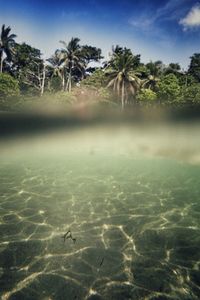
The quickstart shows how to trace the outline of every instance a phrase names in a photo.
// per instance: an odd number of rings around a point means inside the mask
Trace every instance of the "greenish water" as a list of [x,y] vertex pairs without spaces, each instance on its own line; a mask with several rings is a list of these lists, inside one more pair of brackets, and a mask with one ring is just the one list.
[[[183,130],[175,128],[155,129],[149,130],[145,129],[119,128],[112,129],[94,128],[70,132],[3,142],[1,146],[0,187],[1,191],[0,208],[0,296],[2,300],[34,299],[53,300],[92,299],[112,300],[134,299],[139,300],[200,299],[200,177],[198,128]],[[71,239],[68,233],[66,240],[62,236],[71,229]]]

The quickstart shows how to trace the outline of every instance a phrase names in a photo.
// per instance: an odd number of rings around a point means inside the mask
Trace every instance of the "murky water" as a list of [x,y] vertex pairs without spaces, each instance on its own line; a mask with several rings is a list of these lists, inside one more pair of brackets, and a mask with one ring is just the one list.
[[4,142],[1,143],[0,187],[1,191],[0,209],[0,296],[2,300],[41,299],[57,300],[90,299],[118,300],[128,299],[159,300],[176,299],[191,300],[200,298],[200,153],[199,126],[166,126],[162,127],[126,127],[78,129],[74,131]]

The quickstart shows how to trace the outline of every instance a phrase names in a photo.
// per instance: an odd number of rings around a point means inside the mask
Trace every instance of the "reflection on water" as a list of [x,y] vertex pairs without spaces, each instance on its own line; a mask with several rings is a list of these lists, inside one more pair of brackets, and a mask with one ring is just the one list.
[[50,299],[55,300],[70,299],[106,299],[134,299],[153,300],[182,299],[186,300],[199,299],[200,295],[200,184],[200,157],[198,136],[199,126],[181,127],[166,126],[147,128],[125,127],[84,129],[71,132],[5,142],[1,144],[0,186],[1,190],[0,211],[0,299]]

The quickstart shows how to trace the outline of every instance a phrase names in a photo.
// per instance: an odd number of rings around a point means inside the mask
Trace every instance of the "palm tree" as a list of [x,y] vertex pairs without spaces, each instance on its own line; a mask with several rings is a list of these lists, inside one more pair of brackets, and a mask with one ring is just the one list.
[[63,64],[64,54],[60,51],[62,50],[56,50],[54,54],[48,59],[47,60],[50,64],[49,73],[49,77],[51,78],[55,77],[55,76],[60,78],[62,80],[62,84],[63,90],[65,89],[65,85],[66,79],[64,63]]
[[136,66],[136,62],[135,57],[132,53],[130,49],[125,48],[121,48],[118,46],[116,46],[116,49],[114,49],[111,59],[107,64],[105,71],[105,73],[109,78],[108,88],[109,87],[113,87],[113,91],[121,98],[121,101],[122,109],[124,109],[125,103],[127,102],[129,94],[135,95],[140,85],[140,80],[138,77],[139,73],[138,75],[134,70]]
[[142,81],[142,88],[149,89],[153,90],[154,91],[158,82],[160,81],[159,77],[157,77],[154,75],[150,75],[152,74],[148,75],[148,78]]
[[8,61],[11,61],[12,59],[13,49],[13,45],[14,47],[16,35],[14,34],[10,34],[11,28],[9,27],[6,28],[4,24],[2,27],[0,39],[0,73],[2,73],[3,69],[4,53],[6,56]]
[[154,91],[158,82],[159,82],[160,78],[159,78],[161,75],[163,71],[163,65],[162,61],[159,61],[153,62],[152,61],[146,65],[147,68],[149,72],[147,79],[143,80],[142,85],[143,88],[148,88],[153,90]]
[[76,72],[77,70],[82,74],[84,74],[84,71],[86,67],[86,63],[83,57],[82,51],[81,50],[81,46],[79,45],[80,39],[78,38],[72,38],[70,42],[67,45],[65,41],[60,41],[64,46],[65,48],[61,50],[61,52],[63,56],[61,61],[62,61],[64,68],[64,74],[67,70],[67,82],[65,88],[67,91],[71,92],[72,82],[72,73],[76,68]]

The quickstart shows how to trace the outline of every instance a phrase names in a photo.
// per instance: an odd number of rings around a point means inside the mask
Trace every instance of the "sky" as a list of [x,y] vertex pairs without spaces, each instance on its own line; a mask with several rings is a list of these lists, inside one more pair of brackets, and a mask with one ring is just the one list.
[[13,33],[17,35],[16,42],[25,42],[41,50],[45,58],[51,57],[55,50],[63,47],[58,41],[63,40],[67,42],[73,37],[79,37],[81,40],[81,44],[87,44],[101,48],[106,60],[113,45],[119,45],[131,48],[134,54],[141,54],[141,61],[145,63],[149,61],[161,60],[166,64],[171,62],[180,63],[183,68],[186,69],[190,61],[189,57],[194,53],[200,52],[200,1],[192,0],[78,0],[6,0],[0,0],[0,26],[4,24],[11,27]]

